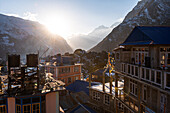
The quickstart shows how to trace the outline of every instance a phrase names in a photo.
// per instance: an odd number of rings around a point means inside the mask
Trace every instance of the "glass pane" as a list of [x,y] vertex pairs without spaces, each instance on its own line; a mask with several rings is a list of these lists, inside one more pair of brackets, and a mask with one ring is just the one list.
[[170,53],[168,53],[168,55],[167,64],[170,65]]
[[170,87],[170,74],[167,74],[166,81],[167,81],[166,84],[167,87]]
[[157,72],[157,76],[156,79],[157,81],[156,82],[160,84],[161,84],[161,72]]
[[155,75],[153,70],[151,70],[151,81],[153,81],[154,83],[155,79]]
[[146,69],[146,79],[149,80],[149,69]]

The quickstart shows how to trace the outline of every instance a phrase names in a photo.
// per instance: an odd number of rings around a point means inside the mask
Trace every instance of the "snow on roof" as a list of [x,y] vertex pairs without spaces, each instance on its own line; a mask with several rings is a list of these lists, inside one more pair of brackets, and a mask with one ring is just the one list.
[[[103,91],[103,84],[98,84],[100,85],[95,85],[91,86],[91,88],[99,91]],[[105,91],[106,93],[110,93],[110,83],[108,82],[109,83],[105,83]],[[123,89],[124,85],[124,82],[122,82],[118,81],[118,89]],[[114,96],[115,92],[115,88],[114,85],[115,87],[115,82],[112,82],[112,93]]]

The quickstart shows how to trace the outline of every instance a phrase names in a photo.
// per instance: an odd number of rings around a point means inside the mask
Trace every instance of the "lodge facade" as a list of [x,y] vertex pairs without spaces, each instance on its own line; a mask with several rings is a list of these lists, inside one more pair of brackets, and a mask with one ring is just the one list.
[[124,89],[120,92],[123,92],[123,97],[118,95],[117,101],[122,103],[124,106],[124,112],[131,113],[151,112],[160,113],[169,113],[170,111],[170,69],[170,27],[150,27],[141,26],[133,28],[134,29],[125,41],[125,42],[120,45],[120,47],[114,50],[115,56],[115,70],[119,76],[124,77]]

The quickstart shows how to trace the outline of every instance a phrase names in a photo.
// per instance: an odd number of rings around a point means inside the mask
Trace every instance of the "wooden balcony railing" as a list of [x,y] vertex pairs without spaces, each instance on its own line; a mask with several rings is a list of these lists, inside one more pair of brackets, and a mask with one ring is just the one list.
[[125,63],[122,63],[121,66],[121,72],[129,76],[131,76],[137,78],[141,80],[155,85],[164,89],[168,89],[169,91],[170,87],[170,72],[168,72],[164,70],[159,70],[145,67],[137,65]]

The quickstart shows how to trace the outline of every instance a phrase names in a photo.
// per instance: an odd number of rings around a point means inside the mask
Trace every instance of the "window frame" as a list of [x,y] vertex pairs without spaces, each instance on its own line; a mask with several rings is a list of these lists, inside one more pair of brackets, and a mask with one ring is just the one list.
[[38,104],[39,106],[39,113],[40,113],[40,103],[36,103],[32,103],[32,113],[33,113],[34,109],[33,111],[33,105],[37,105]]
[[27,111],[26,113],[31,113],[31,104],[24,104],[23,106],[22,104],[23,111],[21,112],[25,113],[24,110],[24,106],[30,106],[30,112]]
[[3,113],[7,113],[7,109],[6,105],[0,105],[0,109],[1,108],[5,107],[5,111],[3,111]]
[[[16,113],[21,113],[21,105],[17,104],[16,105]],[[17,108],[18,108],[19,105],[20,109],[19,112]]]
[[[159,59],[160,59],[159,61],[159,65],[160,67],[164,66],[160,63],[163,62],[165,63],[163,64],[167,67],[170,67],[170,64],[168,64],[168,54],[170,54],[170,51],[167,50],[170,49],[170,47],[160,47],[159,50],[160,54]],[[165,55],[165,59],[163,61],[162,57],[162,53],[163,54]],[[164,49],[162,52],[161,49]],[[170,58],[169,57],[169,59],[170,59]]]
[[110,105],[110,95],[106,94],[104,94],[104,104],[106,105]]

